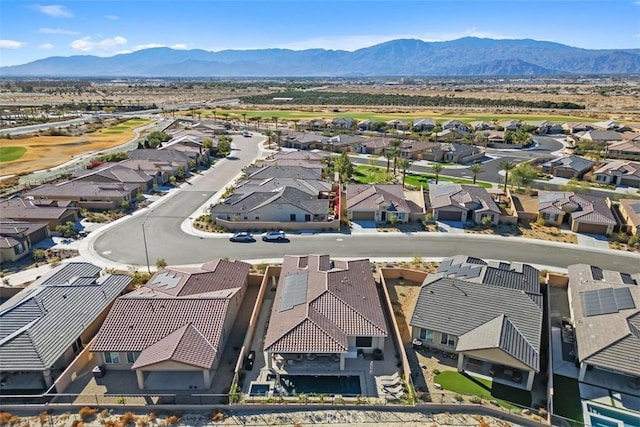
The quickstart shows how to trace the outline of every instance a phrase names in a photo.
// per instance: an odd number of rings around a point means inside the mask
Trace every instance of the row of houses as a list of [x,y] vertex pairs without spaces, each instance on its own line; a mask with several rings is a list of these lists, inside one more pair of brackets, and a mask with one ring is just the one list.
[[[189,388],[210,389],[248,287],[250,266],[244,262],[216,259],[194,268],[171,267],[159,270],[145,285],[131,292],[131,277],[120,275],[100,275],[100,268],[84,263],[64,264],[0,306],[0,356],[3,362],[2,384],[3,394],[21,387],[21,392],[62,391],[70,379],[65,369],[83,349],[94,354],[94,363],[105,368],[107,377],[113,370],[134,377],[139,389],[151,389],[170,380],[176,389],[187,383],[173,380],[177,374],[188,378]],[[390,305],[378,288],[368,259],[338,260],[326,255],[285,255],[265,321],[247,350],[261,355],[256,382],[264,386],[298,375],[352,375],[360,369],[363,355],[393,359],[396,350],[388,344],[402,342],[387,322]],[[509,386],[530,390],[546,359],[543,330],[545,308],[539,270],[524,263],[488,261],[461,255],[443,259],[436,272],[425,276],[408,319],[414,346],[457,354],[457,371],[482,374]],[[640,353],[640,274],[603,270],[593,265],[577,264],[568,267],[570,323],[575,330],[575,357],[580,369],[580,380],[597,385],[602,375],[617,376],[628,392],[637,395],[640,384],[640,372],[637,358]],[[368,390],[357,394],[371,395],[385,392],[381,388]],[[375,376],[373,368],[367,368],[363,376]],[[359,378],[360,386],[371,379]]]
[[0,202],[0,262],[14,262],[27,255],[35,243],[50,236],[58,226],[67,222],[77,222],[79,215],[79,209],[100,210],[110,210],[132,205],[142,198],[142,194],[156,189],[168,183],[172,177],[187,173],[192,168],[207,161],[210,155],[210,150],[203,147],[204,139],[215,139],[215,134],[205,126],[198,124],[185,128],[180,126],[166,130],[173,138],[156,149],[137,149],[127,153],[127,159],[119,162],[96,164],[93,168],[79,170],[73,173],[69,180],[52,184],[45,184],[21,193],[20,197],[6,200]]
[[559,177],[573,179],[584,179],[598,183],[617,186],[640,188],[640,162],[628,160],[615,160],[597,163],[595,161],[576,155],[568,155],[547,161],[538,166],[541,172]]

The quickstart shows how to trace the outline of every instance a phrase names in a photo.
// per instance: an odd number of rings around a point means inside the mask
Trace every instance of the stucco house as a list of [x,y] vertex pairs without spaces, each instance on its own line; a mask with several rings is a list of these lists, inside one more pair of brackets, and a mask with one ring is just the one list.
[[106,367],[108,376],[108,370],[126,370],[135,372],[139,389],[150,388],[171,380],[171,375],[177,372],[187,378],[191,388],[206,389],[210,386],[247,288],[250,265],[243,262],[217,259],[195,267],[172,267],[163,269],[154,274],[146,284],[135,291],[117,299],[99,331],[91,350],[98,355]]
[[640,236],[640,201],[636,199],[621,199],[619,202],[619,210],[623,224],[623,228],[630,234]]
[[349,360],[357,358],[359,352],[369,353],[384,349],[385,340],[389,333],[382,305],[368,259],[344,261],[331,259],[329,255],[318,255],[300,256],[288,255],[284,258],[265,337],[263,350],[266,368],[280,372],[287,372],[289,364],[302,359],[322,361],[325,371],[329,365],[343,371],[349,369]]
[[441,125],[442,129],[445,130],[449,129],[462,131],[462,132],[466,133],[470,132],[468,126],[464,123],[458,120],[445,120]]
[[584,264],[577,264],[568,266],[569,281],[568,292],[571,320],[575,333],[577,362],[580,368],[578,379],[596,385],[600,384],[603,378],[616,381],[616,390],[640,396],[640,273],[632,274],[602,269],[596,266]]
[[585,174],[591,170],[595,162],[579,156],[573,155],[569,155],[550,160],[542,164],[541,167],[542,172],[564,178],[582,178]]
[[40,393],[51,388],[55,380],[94,337],[115,299],[128,290],[132,279],[129,275],[115,274],[100,275],[102,268],[88,263],[74,262],[59,266],[4,303],[0,307],[0,357],[2,368],[0,390],[3,394],[12,391]]
[[44,222],[27,222],[7,220],[0,220],[0,263],[10,262],[14,262],[28,255],[33,245],[44,239],[50,237],[50,229],[48,223]]
[[622,161],[613,161],[605,164],[593,172],[593,181],[600,183],[609,184],[617,186],[624,186],[640,188],[640,162]]
[[367,138],[353,145],[353,151],[360,154],[368,154],[381,155],[390,145],[392,138],[382,137],[375,137],[371,138]]
[[334,129],[351,129],[355,126],[355,122],[352,118],[344,117],[337,117],[331,120],[331,127]]
[[565,223],[570,224],[571,231],[594,234],[611,235],[617,222],[611,210],[611,199],[577,194],[571,192],[549,191],[539,191],[538,200],[538,219],[544,220],[548,225],[559,226]]
[[456,353],[458,371],[469,371],[492,377],[493,381],[528,390],[532,388],[535,374],[540,372],[543,307],[543,297],[540,291],[539,271],[526,264],[498,262],[490,263],[477,258],[459,256],[444,259],[436,274],[430,274],[423,282],[409,323],[414,343],[439,350]]
[[404,223],[408,222],[411,218],[412,209],[408,202],[411,198],[406,195],[402,185],[396,184],[348,184],[346,194],[346,204],[348,219],[354,221],[374,221],[377,223],[384,223],[391,222]]
[[436,221],[458,221],[463,222],[470,221],[478,224],[482,224],[486,217],[490,219],[490,225],[498,225],[500,216],[500,209],[486,189],[472,185],[466,185],[447,183],[442,184],[433,184],[429,186],[428,193],[428,212],[432,213]]
[[608,146],[607,151],[610,155],[625,156],[635,156],[630,158],[636,158],[640,159],[640,138],[637,140],[626,140],[618,142],[613,143]]
[[76,171],[72,174],[71,181],[76,181],[102,183],[119,183],[137,186],[139,192],[145,192],[152,188],[155,181],[155,176],[159,171],[156,170],[152,175],[143,170],[133,169],[120,163],[107,163],[94,168]]
[[413,132],[432,132],[435,127],[436,127],[436,123],[435,119],[431,118],[417,118],[413,120]]
[[139,193],[139,187],[135,184],[127,184],[119,182],[106,182],[102,183],[98,182],[77,180],[67,181],[57,184],[45,184],[23,193],[23,197],[31,197],[35,199],[42,199],[75,202],[78,207],[83,208],[99,210],[107,210],[121,207],[123,204],[135,202]]
[[595,144],[610,144],[616,142],[623,141],[622,134],[616,131],[610,130],[590,130],[583,133],[578,139],[582,142],[591,142]]
[[69,221],[74,222],[78,220],[78,211],[75,204],[71,201],[45,200],[47,199],[39,200],[27,198],[19,198],[0,201],[0,217],[3,220],[10,220],[30,222],[42,222],[48,224],[50,230],[54,230],[59,225],[64,224]]

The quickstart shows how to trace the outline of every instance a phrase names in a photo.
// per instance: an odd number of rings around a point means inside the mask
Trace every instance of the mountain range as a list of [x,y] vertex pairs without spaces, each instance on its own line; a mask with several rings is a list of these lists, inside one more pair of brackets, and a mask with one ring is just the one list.
[[178,50],[167,48],[153,48],[107,57],[88,56],[50,57],[20,65],[0,67],[0,77],[180,77],[185,78],[208,77],[362,77],[385,76],[528,76],[606,74],[640,74],[640,49],[627,49],[591,50],[572,47],[558,43],[526,39],[514,40],[500,40],[470,37],[442,42],[426,42],[414,39],[398,39],[354,51],[312,49],[296,51],[285,49],[230,50],[214,52],[202,50]]

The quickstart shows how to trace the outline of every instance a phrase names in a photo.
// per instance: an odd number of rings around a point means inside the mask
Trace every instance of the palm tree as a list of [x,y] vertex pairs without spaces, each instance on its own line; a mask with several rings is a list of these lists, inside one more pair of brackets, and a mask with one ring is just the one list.
[[500,166],[500,170],[504,170],[505,172],[504,184],[504,188],[503,192],[506,194],[508,179],[509,172],[515,168],[517,164],[512,161],[507,160],[500,163],[499,168]]
[[272,116],[272,119],[274,123],[275,127],[276,131],[278,127],[278,117],[276,116]]
[[301,120],[297,119],[291,119],[291,123],[292,121],[294,125],[294,130],[297,131],[298,129],[298,122]]
[[273,137],[273,134],[271,130],[267,129],[264,132],[268,139],[268,148],[271,149],[271,145]]
[[406,172],[409,167],[410,167],[411,163],[408,159],[404,158],[403,158],[398,161],[398,165],[402,171],[403,178],[402,183],[403,189],[405,186]]
[[214,117],[214,121],[217,121],[217,111],[215,110],[213,110],[212,113]]
[[243,118],[244,126],[247,127],[247,113],[241,113],[241,115]]
[[393,149],[386,149],[383,154],[386,159],[387,159],[387,166],[386,171],[388,175],[390,168],[390,161],[396,157],[396,155]]
[[282,131],[277,129],[274,132],[275,136],[276,134],[276,139],[278,147],[280,148],[281,140]]
[[432,169],[435,176],[436,184],[438,184],[439,180],[439,176],[440,172],[444,169],[444,166],[443,165],[439,163],[435,163],[434,165],[433,163]]
[[394,163],[394,172],[393,170],[394,176],[396,173],[396,161],[397,157],[400,152],[399,148],[401,147],[402,141],[395,139],[390,141],[390,145],[394,154],[394,159],[393,157]]
[[481,164],[475,163],[477,164],[474,164],[469,167],[469,171],[473,174],[473,184],[476,184],[477,175],[482,172],[483,172],[483,168],[482,168]]

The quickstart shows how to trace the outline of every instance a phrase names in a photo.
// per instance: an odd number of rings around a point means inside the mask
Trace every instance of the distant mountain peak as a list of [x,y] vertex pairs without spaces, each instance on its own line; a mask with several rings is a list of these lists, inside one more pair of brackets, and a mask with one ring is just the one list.
[[640,74],[640,49],[608,50],[579,49],[553,42],[527,39],[508,39],[500,40],[469,36],[450,41],[428,42],[412,38],[392,40],[351,52],[342,50],[309,49],[297,51],[279,48],[269,49],[207,51],[199,49],[179,50],[163,47],[151,48],[105,58],[86,55],[47,58],[16,66],[0,67],[0,77],[177,77],[195,77],[358,76],[423,76],[446,75],[458,76],[477,75],[488,76],[574,74]]

